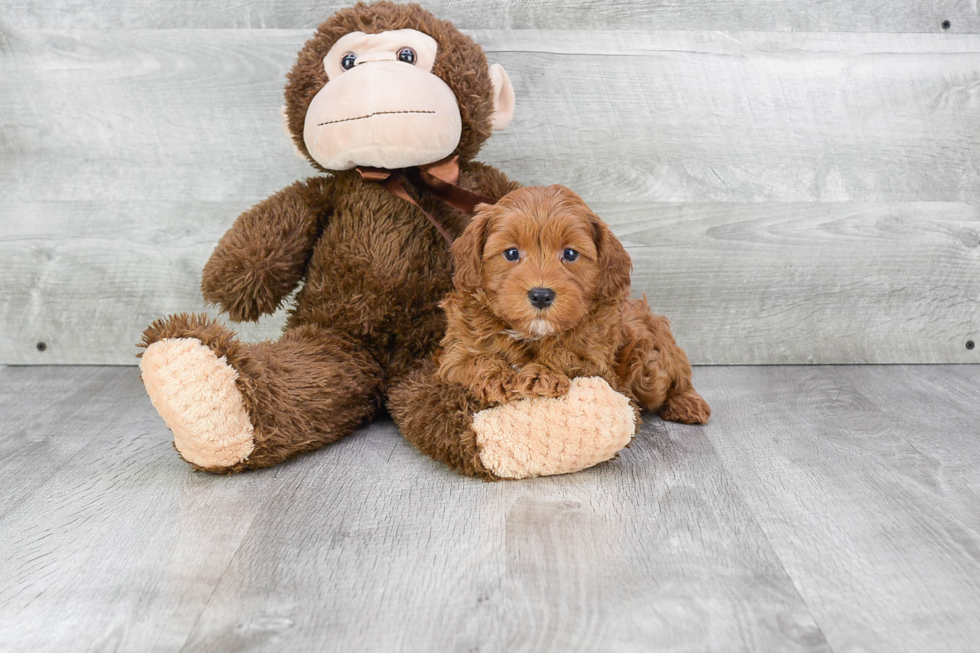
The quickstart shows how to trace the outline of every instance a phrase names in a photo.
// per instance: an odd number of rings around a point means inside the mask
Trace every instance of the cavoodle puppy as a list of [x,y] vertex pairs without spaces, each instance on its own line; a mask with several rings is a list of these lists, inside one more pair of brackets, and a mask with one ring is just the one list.
[[571,378],[597,376],[631,399],[637,407],[657,412],[663,419],[687,423],[705,423],[710,415],[709,405],[692,387],[690,361],[672,336],[667,319],[652,314],[645,300],[629,300],[631,259],[616,237],[576,194],[561,185],[546,187],[527,187],[511,192],[493,206],[481,204],[475,217],[451,249],[455,260],[454,291],[442,302],[449,322],[439,358],[439,377],[467,387],[475,397],[491,405],[528,397],[555,397],[567,393]]

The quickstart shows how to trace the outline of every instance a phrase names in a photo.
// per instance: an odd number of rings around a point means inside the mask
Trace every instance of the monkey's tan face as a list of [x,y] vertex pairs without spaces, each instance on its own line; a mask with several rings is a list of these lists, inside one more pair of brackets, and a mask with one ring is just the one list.
[[372,34],[352,32],[339,39],[324,58],[324,65],[329,81],[313,98],[306,114],[303,137],[309,154],[325,169],[344,170],[359,166],[398,168],[425,164],[437,161],[451,154],[459,143],[461,132],[461,118],[454,92],[442,79],[432,73],[438,46],[432,37],[416,30],[405,29]]

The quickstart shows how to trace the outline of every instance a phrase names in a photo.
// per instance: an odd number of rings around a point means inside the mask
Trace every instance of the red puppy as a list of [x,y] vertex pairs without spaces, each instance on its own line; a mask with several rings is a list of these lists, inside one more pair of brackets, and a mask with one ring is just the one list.
[[442,303],[449,319],[438,374],[442,379],[466,386],[478,398],[492,405],[526,397],[552,397],[566,394],[572,377],[599,376],[642,408],[659,413],[663,419],[688,423],[706,423],[711,408],[692,386],[690,363],[672,336],[667,319],[652,314],[645,300],[629,300],[631,260],[619,240],[576,194],[561,185],[546,187],[527,187],[511,192],[493,206],[483,205],[452,249],[455,261],[454,290]]

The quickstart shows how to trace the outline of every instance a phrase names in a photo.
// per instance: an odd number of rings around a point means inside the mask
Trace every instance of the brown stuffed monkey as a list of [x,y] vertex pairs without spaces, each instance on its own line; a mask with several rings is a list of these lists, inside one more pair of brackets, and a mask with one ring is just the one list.
[[514,93],[501,66],[489,66],[480,47],[448,22],[436,19],[418,6],[378,2],[344,9],[323,23],[299,53],[285,89],[284,124],[299,153],[323,174],[291,185],[242,214],[218,244],[203,272],[202,288],[206,301],[221,307],[234,321],[253,320],[275,311],[300,283],[283,335],[275,342],[243,343],[228,329],[205,316],[181,314],[157,321],[144,332],[140,374],[152,402],[173,434],[176,450],[194,468],[228,474],[270,466],[348,436],[385,402],[403,434],[420,450],[466,474],[488,479],[572,472],[612,457],[634,434],[634,416],[627,400],[602,382],[579,383],[565,398],[524,400],[485,411],[462,388],[436,381],[429,359],[446,329],[439,301],[451,288],[452,263],[446,240],[461,234],[469,217],[459,209],[459,197],[493,201],[519,186],[497,170],[472,160],[493,130],[505,128],[514,112]]

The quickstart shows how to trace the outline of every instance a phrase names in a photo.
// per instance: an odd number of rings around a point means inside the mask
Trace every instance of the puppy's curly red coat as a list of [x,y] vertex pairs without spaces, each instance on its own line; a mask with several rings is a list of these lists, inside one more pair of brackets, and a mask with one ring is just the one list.
[[442,303],[449,321],[439,360],[439,377],[467,387],[475,397],[491,405],[522,398],[561,396],[568,391],[571,377],[599,376],[631,399],[635,406],[659,413],[663,419],[687,423],[706,423],[711,409],[691,385],[691,368],[686,355],[674,340],[667,319],[652,314],[645,300],[629,300],[631,259],[617,238],[577,195],[564,186],[527,187],[511,192],[493,206],[483,205],[452,249],[455,261],[454,290]]

